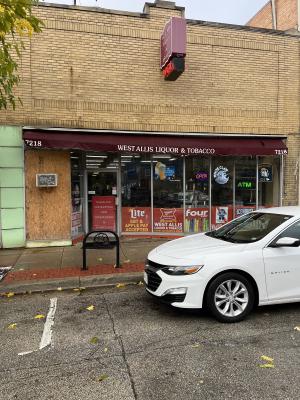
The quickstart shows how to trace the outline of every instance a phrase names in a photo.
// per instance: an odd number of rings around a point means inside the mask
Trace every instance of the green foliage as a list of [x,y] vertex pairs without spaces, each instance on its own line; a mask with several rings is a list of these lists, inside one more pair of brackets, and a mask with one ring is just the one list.
[[33,33],[40,32],[43,25],[42,21],[32,15],[32,6],[38,2],[35,0],[0,0],[0,109],[6,109],[10,104],[15,110],[16,102],[16,98],[13,91],[15,86],[20,80],[18,72],[18,61],[21,56],[21,50],[24,49],[24,37],[31,37]]

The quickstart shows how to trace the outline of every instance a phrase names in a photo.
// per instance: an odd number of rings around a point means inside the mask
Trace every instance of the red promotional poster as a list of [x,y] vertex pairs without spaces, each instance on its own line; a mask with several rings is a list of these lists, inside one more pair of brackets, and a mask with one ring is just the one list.
[[183,231],[183,209],[175,208],[154,208],[154,231],[157,232],[180,233],[184,232]]
[[116,215],[115,196],[92,196],[92,230],[110,230],[115,231],[116,227]]
[[152,230],[151,221],[151,207],[122,207],[122,232],[149,232]]
[[195,233],[200,232],[205,232],[209,230],[209,209],[207,208],[187,208],[185,212],[185,232],[191,232]]

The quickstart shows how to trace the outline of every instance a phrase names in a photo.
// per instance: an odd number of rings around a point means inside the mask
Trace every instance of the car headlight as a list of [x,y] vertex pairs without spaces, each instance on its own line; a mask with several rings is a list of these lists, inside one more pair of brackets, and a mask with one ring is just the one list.
[[173,266],[165,267],[161,270],[167,274],[172,275],[189,275],[197,273],[203,266],[204,265],[199,265],[201,266]]

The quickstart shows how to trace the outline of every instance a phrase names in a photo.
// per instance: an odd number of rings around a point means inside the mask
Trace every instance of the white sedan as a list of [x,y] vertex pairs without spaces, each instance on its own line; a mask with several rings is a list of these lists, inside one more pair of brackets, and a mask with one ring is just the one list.
[[150,252],[146,263],[144,276],[147,292],[176,307],[194,309],[207,307],[218,320],[224,322],[236,322],[241,320],[257,305],[266,305],[293,302],[300,302],[300,207],[279,207],[255,211],[234,220],[214,231],[194,235],[174,240],[160,246]]

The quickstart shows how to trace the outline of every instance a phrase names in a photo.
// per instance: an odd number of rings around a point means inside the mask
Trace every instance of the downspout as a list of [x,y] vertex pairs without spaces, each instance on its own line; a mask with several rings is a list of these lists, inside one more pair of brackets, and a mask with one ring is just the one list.
[[[271,0],[272,14],[272,28],[276,30],[277,30],[277,25],[276,8],[276,0]],[[298,0],[298,4],[299,2],[300,0]]]
[[300,0],[298,0],[297,5],[297,12],[298,16],[297,25],[297,30],[300,31]]

